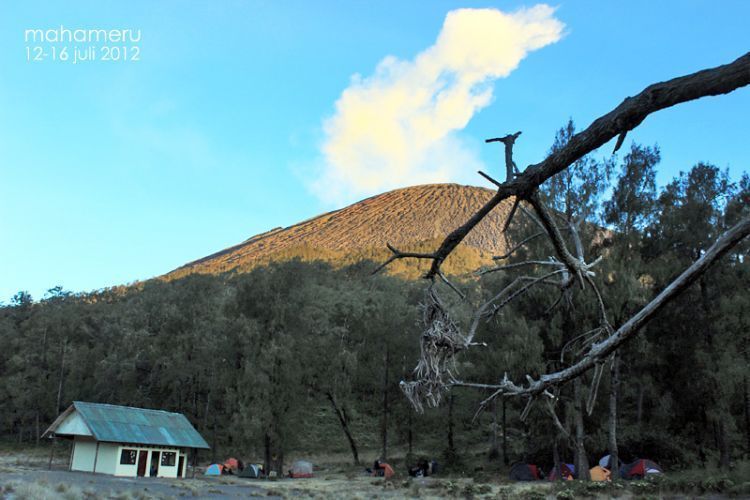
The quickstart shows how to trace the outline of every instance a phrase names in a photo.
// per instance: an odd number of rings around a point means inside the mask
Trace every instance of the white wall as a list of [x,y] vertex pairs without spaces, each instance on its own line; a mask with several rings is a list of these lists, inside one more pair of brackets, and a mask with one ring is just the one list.
[[116,468],[116,464],[119,460],[118,452],[119,448],[118,444],[104,443],[100,443],[97,452],[97,443],[92,440],[88,440],[80,438],[76,438],[74,443],[73,458],[71,465],[71,470],[111,474],[115,474]]
[[71,465],[71,470],[93,472],[94,459],[96,450],[96,442],[92,440],[88,440],[76,438],[74,442],[73,458]]
[[96,473],[115,474],[117,461],[119,463],[119,447],[117,444],[107,443],[100,443],[96,463]]
[[[148,454],[146,465],[145,475],[149,477],[150,473],[152,460],[156,460],[155,452],[159,452],[157,477],[176,478],[178,473],[179,458],[180,450],[169,448],[157,448],[132,445],[118,445],[116,452],[116,459],[115,468],[113,474],[117,476],[135,477],[137,474],[138,463],[132,465],[126,464],[120,464],[120,457],[123,449],[136,449],[140,455],[141,450],[146,450]],[[175,453],[175,462],[174,466],[161,465],[161,457],[164,452],[171,452]]]
[[68,415],[62,423],[56,428],[54,432],[61,435],[73,435],[92,436],[92,433],[77,411],[73,411],[70,415]]
[[[179,462],[179,449],[151,449],[149,456],[149,465],[147,469],[147,474],[150,472],[151,462],[157,459],[154,452],[159,452],[157,477],[176,478],[177,476],[177,470]],[[173,466],[161,465],[162,456],[164,452],[170,452],[175,453],[175,462]]]
[[116,467],[114,475],[118,476],[133,477],[137,476],[138,458],[138,454],[136,454],[136,463],[131,465],[132,464],[121,464],[120,459],[121,453],[123,449],[134,449],[138,450],[138,447],[120,445],[117,452]]
[[[73,457],[71,464],[71,470],[93,472],[95,457],[96,457],[96,473],[112,474],[116,476],[131,477],[137,477],[138,462],[137,458],[135,464],[120,464],[120,458],[123,449],[144,450],[148,451],[145,475],[149,476],[151,468],[151,462],[156,459],[155,452],[159,452],[157,477],[174,478],[178,477],[179,456],[184,456],[184,468],[182,472],[182,478],[186,472],[188,461],[188,451],[174,448],[159,448],[108,443],[99,443],[99,449],[97,454],[95,441],[77,437],[74,444]],[[161,458],[164,452],[170,452],[175,453],[175,462],[173,466],[161,465]]]

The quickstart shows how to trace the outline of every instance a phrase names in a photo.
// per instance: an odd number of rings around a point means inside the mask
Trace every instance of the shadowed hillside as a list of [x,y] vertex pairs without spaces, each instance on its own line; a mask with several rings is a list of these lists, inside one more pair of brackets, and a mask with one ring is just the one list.
[[[484,188],[451,184],[434,184],[399,189],[369,198],[339,210],[327,213],[286,228],[278,228],[252,237],[241,243],[185,265],[169,273],[165,278],[173,279],[194,273],[212,274],[233,271],[243,272],[268,262],[298,258],[305,260],[321,260],[344,266],[366,260],[381,262],[390,255],[385,243],[390,243],[401,250],[430,251],[451,231],[467,220],[493,195],[494,191]],[[474,270],[495,255],[503,253],[507,246],[506,238],[501,229],[512,204],[511,199],[496,207],[468,237],[446,263],[443,270],[451,274],[460,274]],[[429,263],[408,259],[392,264],[389,273],[407,277],[415,277],[428,268]]]

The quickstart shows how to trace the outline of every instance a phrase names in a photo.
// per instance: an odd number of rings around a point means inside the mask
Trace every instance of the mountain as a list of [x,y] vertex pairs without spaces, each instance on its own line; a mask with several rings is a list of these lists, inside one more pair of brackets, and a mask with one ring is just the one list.
[[[484,188],[451,184],[430,184],[399,189],[371,197],[341,209],[326,213],[285,228],[277,228],[254,236],[238,244],[187,264],[167,274],[165,278],[174,279],[193,273],[205,273],[242,272],[270,262],[299,258],[303,260],[322,260],[341,266],[368,260],[379,263],[386,259],[390,254],[386,247],[386,242],[401,250],[428,252],[434,250],[446,235],[467,220],[493,195],[494,191]],[[507,200],[495,208],[469,235],[444,264],[443,271],[454,275],[469,272],[490,261],[491,256],[502,253],[506,250],[508,242],[501,230],[512,205],[512,200]],[[429,267],[429,262],[403,259],[392,264],[387,272],[406,277],[417,277]]]

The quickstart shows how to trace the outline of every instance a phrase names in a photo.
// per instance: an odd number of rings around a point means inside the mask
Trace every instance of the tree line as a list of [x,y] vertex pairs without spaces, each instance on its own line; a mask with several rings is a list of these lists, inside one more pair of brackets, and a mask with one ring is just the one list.
[[[624,348],[602,376],[597,404],[587,411],[591,380],[577,380],[562,389],[558,427],[545,412],[532,411],[525,421],[518,420],[525,402],[512,399],[498,401],[476,416],[483,393],[454,387],[441,407],[417,416],[399,390],[399,380],[407,379],[419,353],[421,284],[389,276],[369,276],[376,263],[362,262],[337,269],[326,263],[297,260],[269,264],[247,273],[227,275],[193,275],[169,282],[153,280],[129,289],[75,295],[55,286],[39,301],[20,291],[0,313],[0,435],[7,441],[35,444],[56,415],[75,399],[183,412],[206,438],[216,459],[228,454],[255,457],[281,472],[289,452],[346,451],[357,464],[375,455],[430,453],[456,468],[479,456],[507,463],[521,459],[547,465],[572,458],[581,469],[616,445],[623,460],[645,455],[669,466],[723,465],[750,453],[750,343],[749,245],[743,242],[648,326],[646,332]],[[654,177],[660,157],[659,147],[634,144],[619,161],[583,158],[544,187],[545,202],[561,216],[581,219],[593,254],[605,257],[595,272],[609,299],[608,312],[616,326],[649,300],[733,222],[749,210],[750,177],[746,174],[734,183],[719,167],[700,162],[659,190]],[[477,338],[489,345],[462,358],[456,369],[467,378],[494,383],[501,369],[515,378],[570,364],[580,323],[595,320],[597,308],[575,297],[548,311],[558,298],[552,290],[538,289],[481,326]],[[470,304],[482,302],[511,278],[495,272],[485,278],[457,277],[468,298],[450,297],[458,324],[469,322]],[[549,250],[532,242],[510,260],[514,263]],[[563,146],[573,133],[572,123],[560,130],[553,148]],[[519,222],[511,228],[519,242],[532,228]]]

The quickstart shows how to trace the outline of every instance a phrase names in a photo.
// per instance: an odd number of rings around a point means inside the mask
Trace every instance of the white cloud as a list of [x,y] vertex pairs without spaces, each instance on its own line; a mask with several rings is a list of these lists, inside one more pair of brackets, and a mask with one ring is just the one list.
[[527,53],[555,42],[561,38],[564,25],[553,17],[554,9],[544,4],[510,13],[492,9],[459,9],[448,13],[436,42],[411,60],[402,60],[389,55],[379,63],[373,75],[365,78],[355,75],[336,103],[334,115],[323,122],[325,138],[321,147],[324,163],[321,176],[311,185],[313,191],[326,202],[349,201],[397,187],[430,182],[446,182],[460,178],[459,172],[474,172],[482,165],[475,151],[459,134],[476,113],[491,102],[493,95],[492,82],[511,73]]

